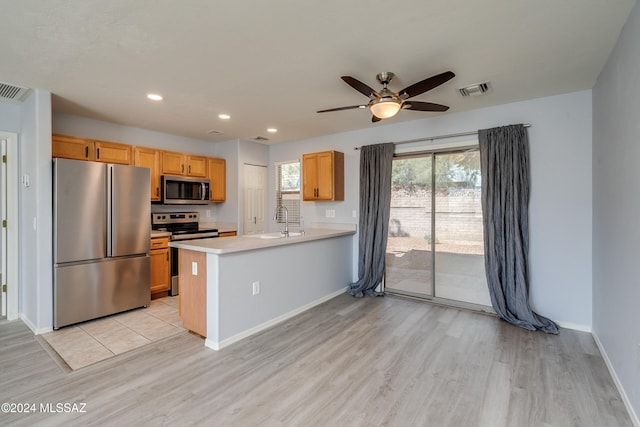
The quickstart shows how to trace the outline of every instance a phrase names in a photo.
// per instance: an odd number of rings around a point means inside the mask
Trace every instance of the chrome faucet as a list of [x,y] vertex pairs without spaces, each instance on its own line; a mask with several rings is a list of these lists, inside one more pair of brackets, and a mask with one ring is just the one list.
[[288,216],[288,208],[281,203],[279,203],[276,208],[274,214],[273,221],[277,221],[278,214],[280,210],[280,208],[284,209],[285,215],[285,225],[284,230],[281,231],[281,234],[286,237],[289,237]]

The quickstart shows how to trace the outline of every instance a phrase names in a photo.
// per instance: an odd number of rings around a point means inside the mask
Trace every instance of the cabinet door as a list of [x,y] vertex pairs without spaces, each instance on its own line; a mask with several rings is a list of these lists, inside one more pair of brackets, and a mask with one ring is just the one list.
[[52,158],[64,158],[80,160],[95,160],[94,154],[93,143],[85,139],[57,134],[52,134]]
[[203,156],[197,156],[187,155],[187,168],[186,175],[193,177],[207,177],[207,158]]
[[[179,305],[179,309],[183,322],[183,327],[200,335],[206,337],[207,332],[206,305],[206,284],[207,280],[206,261],[206,253],[187,250],[183,249],[179,249],[179,288],[180,292]],[[197,266],[198,275],[193,275],[192,272],[194,262]]]
[[134,147],[134,165],[137,166],[149,168],[151,178],[150,187],[151,201],[160,201],[160,170],[161,154],[158,150],[142,147]]
[[162,175],[184,175],[186,171],[185,170],[185,155],[181,153],[172,152],[166,151],[162,151]]
[[105,163],[111,163],[127,165],[132,164],[132,151],[130,145],[123,144],[103,141],[94,141],[95,159],[97,161]]
[[150,251],[150,261],[151,269],[150,290],[151,294],[162,292],[170,291],[170,272],[169,249],[170,248],[166,247],[162,249],[154,249]]
[[318,158],[317,154],[305,154],[302,159],[303,175],[303,200],[308,201],[316,200],[318,169]]
[[226,200],[226,163],[225,159],[213,158],[208,158],[208,176],[210,180],[210,201],[223,202]]
[[317,154],[317,171],[316,200],[333,200],[334,192],[333,193],[334,185],[334,168],[332,152],[323,152]]

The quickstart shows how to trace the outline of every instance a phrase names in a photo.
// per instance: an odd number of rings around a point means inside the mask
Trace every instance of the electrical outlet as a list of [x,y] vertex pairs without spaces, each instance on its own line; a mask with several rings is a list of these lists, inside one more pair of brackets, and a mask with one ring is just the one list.
[[357,217],[357,212],[358,211],[354,210],[352,212],[352,217],[355,218]]
[[212,210],[206,210],[206,217],[211,217],[212,215]]
[[325,217],[328,218],[330,217],[330,210],[328,209],[326,209],[325,213]]
[[253,289],[253,294],[254,296],[259,294],[260,292],[260,282],[258,281],[256,281],[252,283]]
[[198,274],[198,266],[197,262],[192,262],[192,275],[197,276]]

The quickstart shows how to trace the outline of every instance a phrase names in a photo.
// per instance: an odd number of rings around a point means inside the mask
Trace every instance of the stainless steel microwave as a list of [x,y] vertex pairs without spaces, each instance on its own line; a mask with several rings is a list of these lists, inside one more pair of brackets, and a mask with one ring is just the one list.
[[209,204],[210,180],[206,178],[196,178],[180,176],[175,176],[163,175],[161,179],[162,199],[162,204]]

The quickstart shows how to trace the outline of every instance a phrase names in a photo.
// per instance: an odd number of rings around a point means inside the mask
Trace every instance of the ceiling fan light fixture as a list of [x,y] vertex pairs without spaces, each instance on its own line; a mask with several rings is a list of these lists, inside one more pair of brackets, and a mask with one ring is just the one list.
[[382,99],[378,101],[371,104],[370,109],[373,115],[381,119],[385,119],[390,118],[396,115],[401,108],[401,103],[395,100],[391,99]]

